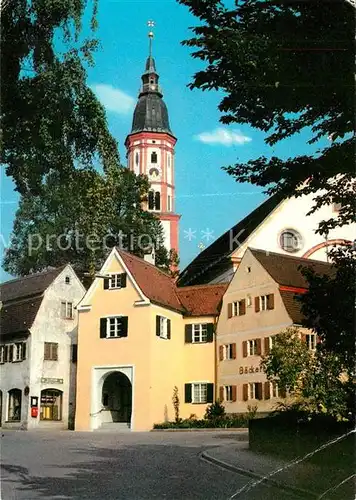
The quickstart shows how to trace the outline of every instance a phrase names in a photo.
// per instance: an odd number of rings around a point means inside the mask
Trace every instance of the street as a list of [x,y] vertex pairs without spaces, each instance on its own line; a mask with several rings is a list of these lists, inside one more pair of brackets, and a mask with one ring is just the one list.
[[[200,454],[205,450],[234,443],[238,438],[236,433],[209,432],[153,433],[124,433],[120,434],[59,432],[37,431],[32,432],[14,431],[4,431],[1,442],[2,470],[1,478],[2,488],[1,500],[63,499],[229,499],[250,482],[250,478],[218,467],[202,460]],[[296,497],[266,485],[259,485],[232,497],[255,499],[291,499]]]

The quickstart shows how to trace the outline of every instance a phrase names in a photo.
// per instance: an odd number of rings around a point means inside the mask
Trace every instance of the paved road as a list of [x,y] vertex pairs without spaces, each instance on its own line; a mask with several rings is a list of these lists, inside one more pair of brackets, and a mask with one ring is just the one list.
[[[250,482],[247,477],[217,467],[201,460],[200,453],[212,447],[236,442],[237,434],[212,432],[186,433],[133,433],[119,434],[34,431],[30,432],[18,431],[5,431],[1,441],[2,475],[2,500],[64,499],[71,500],[87,499],[114,500],[166,499],[173,500],[218,499],[227,500]],[[261,485],[233,498],[241,499],[282,500],[296,498],[264,485]]]

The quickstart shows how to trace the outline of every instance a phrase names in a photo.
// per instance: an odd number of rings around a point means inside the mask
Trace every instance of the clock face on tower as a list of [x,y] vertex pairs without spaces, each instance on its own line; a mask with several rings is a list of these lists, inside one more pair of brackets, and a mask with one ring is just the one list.
[[161,168],[157,166],[156,166],[149,168],[149,178],[152,180],[158,180],[161,176]]

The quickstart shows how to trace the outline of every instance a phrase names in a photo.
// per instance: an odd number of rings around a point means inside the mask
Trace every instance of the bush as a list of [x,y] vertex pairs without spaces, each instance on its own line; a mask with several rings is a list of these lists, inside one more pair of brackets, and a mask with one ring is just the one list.
[[218,401],[216,401],[206,408],[206,412],[205,413],[204,418],[208,420],[213,420],[225,417],[226,414],[224,406]]
[[249,418],[247,414],[225,414],[225,412],[223,416],[207,419],[208,418],[198,420],[194,414],[190,418],[182,420],[179,422],[165,422],[157,424],[154,424],[154,429],[179,429],[202,428],[233,428],[248,427]]

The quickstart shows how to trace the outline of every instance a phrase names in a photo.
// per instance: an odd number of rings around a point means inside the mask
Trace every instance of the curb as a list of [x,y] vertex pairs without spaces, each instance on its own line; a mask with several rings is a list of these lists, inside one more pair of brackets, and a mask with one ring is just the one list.
[[267,483],[285,491],[294,493],[304,498],[312,498],[314,499],[319,498],[319,495],[306,490],[284,484],[274,479],[267,477],[262,476],[252,471],[238,467],[233,465],[211,456],[205,451],[199,454],[200,459],[212,464],[233,472],[249,477],[252,479],[261,480],[261,483]]

